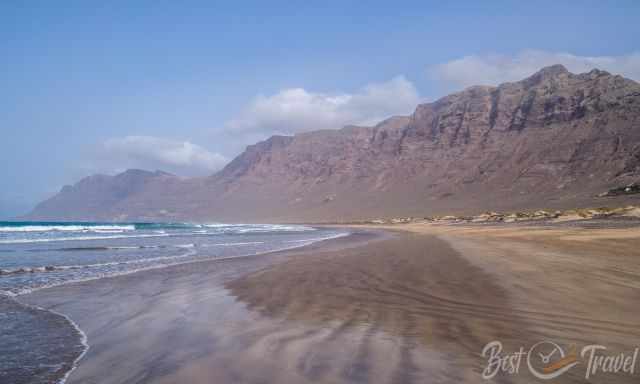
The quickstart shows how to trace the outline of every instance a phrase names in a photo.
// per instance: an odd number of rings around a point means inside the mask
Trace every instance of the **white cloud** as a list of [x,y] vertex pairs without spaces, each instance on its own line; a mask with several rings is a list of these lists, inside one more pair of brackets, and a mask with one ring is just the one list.
[[336,129],[348,124],[374,124],[392,115],[410,114],[421,100],[413,84],[401,75],[387,82],[370,84],[354,93],[322,93],[308,91],[302,88],[285,89],[271,96],[259,96],[245,108],[241,115],[225,124],[228,131],[254,137],[275,134],[291,134],[319,129]]
[[188,141],[177,141],[149,136],[127,136],[120,138],[112,138],[103,143],[100,155],[102,161],[109,165],[111,169],[141,168],[151,170],[158,169],[184,175],[205,175],[222,168],[228,161],[225,157],[217,153],[212,153],[201,147]]
[[495,85],[505,82],[517,81],[527,77],[536,72],[543,67],[555,64],[563,64],[570,72],[577,73],[587,72],[596,68],[636,80],[640,80],[640,52],[633,53],[621,56],[579,56],[568,53],[542,51],[538,50],[526,50],[513,55],[475,55],[467,56],[438,65],[429,69],[429,73],[433,79],[440,81],[449,87],[461,88],[476,85]]

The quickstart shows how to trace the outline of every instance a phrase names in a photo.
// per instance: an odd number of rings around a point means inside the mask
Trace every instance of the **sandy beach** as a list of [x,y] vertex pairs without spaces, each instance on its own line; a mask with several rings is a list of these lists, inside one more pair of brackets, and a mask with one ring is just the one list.
[[[612,352],[632,352],[640,343],[639,315],[640,283],[640,232],[635,226],[610,229],[560,226],[457,226],[413,224],[355,229],[353,236],[319,243],[301,249],[241,259],[195,263],[47,289],[20,297],[21,301],[54,310],[71,317],[87,335],[90,348],[67,383],[480,383],[487,361],[481,351],[488,342],[499,340],[507,352],[529,347],[542,340],[552,340],[562,346],[600,344]],[[491,382],[538,382],[523,362],[517,374],[497,374]],[[599,373],[591,382],[636,382],[638,376],[621,373]],[[556,382],[585,382],[584,368],[579,365],[557,378]]]

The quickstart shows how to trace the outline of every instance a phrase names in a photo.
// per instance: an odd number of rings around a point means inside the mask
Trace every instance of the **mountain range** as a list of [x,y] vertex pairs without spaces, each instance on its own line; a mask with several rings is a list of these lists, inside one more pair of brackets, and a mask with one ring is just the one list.
[[159,171],[130,170],[114,176],[90,175],[72,186],[66,186],[55,196],[41,203],[28,215],[28,219],[55,220],[145,221],[158,220],[249,222],[334,222],[392,216],[423,216],[445,214],[473,214],[488,210],[558,209],[586,206],[619,205],[640,200],[637,196],[596,197],[602,192],[638,181],[640,174],[640,83],[596,69],[587,73],[572,74],[560,64],[543,69],[521,81],[492,86],[474,86],[432,102],[418,105],[412,115],[391,117],[374,126],[353,126],[302,133],[294,136],[275,136],[250,146],[220,171],[208,177],[185,178]]

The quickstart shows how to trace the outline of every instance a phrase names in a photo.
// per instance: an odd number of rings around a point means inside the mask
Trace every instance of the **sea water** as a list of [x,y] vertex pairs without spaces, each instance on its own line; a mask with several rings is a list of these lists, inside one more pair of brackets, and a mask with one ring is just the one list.
[[242,224],[136,223],[22,222],[0,222],[0,382],[23,383],[49,382],[63,371],[68,371],[86,347],[84,336],[71,320],[61,314],[20,304],[15,297],[32,291],[74,282],[108,277],[183,263],[256,255],[303,246],[319,241],[343,236],[348,234],[341,230],[292,225]]

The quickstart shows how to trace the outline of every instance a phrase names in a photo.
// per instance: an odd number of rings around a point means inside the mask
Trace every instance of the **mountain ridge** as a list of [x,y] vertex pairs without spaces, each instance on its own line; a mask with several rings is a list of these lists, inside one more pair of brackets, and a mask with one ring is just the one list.
[[[307,132],[292,136],[274,136],[250,146],[217,173],[208,177],[188,179],[166,174],[117,175],[88,187],[80,182],[37,206],[28,218],[125,220],[138,219],[243,221],[337,221],[386,216],[417,216],[438,213],[477,213],[484,210],[509,209],[569,208],[600,203],[594,196],[607,189],[636,181],[640,172],[640,83],[596,69],[586,73],[573,74],[560,64],[542,69],[521,81],[492,86],[473,86],[431,102],[418,105],[412,115],[391,117],[372,127],[347,126],[340,129]],[[634,197],[625,197],[608,203],[621,204]]]

